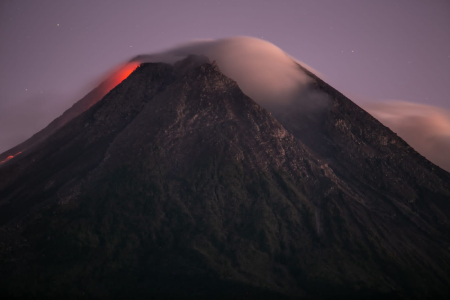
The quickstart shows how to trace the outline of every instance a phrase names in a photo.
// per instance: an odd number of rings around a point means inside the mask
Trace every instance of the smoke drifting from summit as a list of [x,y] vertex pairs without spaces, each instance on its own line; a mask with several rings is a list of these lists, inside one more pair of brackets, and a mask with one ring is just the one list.
[[364,104],[361,106],[386,126],[395,132],[417,151],[435,164],[450,172],[450,111],[440,108],[432,106],[401,101],[388,101],[388,102]]
[[279,48],[266,41],[251,37],[232,37],[218,40],[200,40],[185,44],[179,46],[160,53],[139,56],[134,59],[141,62],[163,62],[172,64],[190,55],[206,55],[211,61],[215,60],[220,69],[224,74],[237,82],[242,91],[259,104],[266,107],[274,105],[287,105],[298,99],[298,95],[306,88],[311,79],[298,67],[297,63],[317,74],[317,72],[309,67],[293,59]]

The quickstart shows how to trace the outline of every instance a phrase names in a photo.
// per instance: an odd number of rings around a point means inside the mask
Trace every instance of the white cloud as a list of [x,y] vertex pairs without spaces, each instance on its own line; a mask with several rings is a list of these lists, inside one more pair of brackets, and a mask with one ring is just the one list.
[[140,56],[136,59],[146,62],[160,62],[173,63],[191,54],[206,55],[211,61],[215,60],[221,71],[227,76],[236,81],[244,93],[261,105],[265,106],[273,104],[287,104],[293,101],[301,90],[310,82],[310,78],[297,66],[296,61],[315,73],[315,70],[299,62],[294,60],[279,48],[268,42],[260,39],[249,37],[232,37],[216,40],[199,40],[178,46],[160,53]]
[[449,171],[450,171],[450,111],[433,106],[402,101],[387,101],[383,102],[362,104],[362,107],[386,126],[395,132],[416,150],[432,162]]

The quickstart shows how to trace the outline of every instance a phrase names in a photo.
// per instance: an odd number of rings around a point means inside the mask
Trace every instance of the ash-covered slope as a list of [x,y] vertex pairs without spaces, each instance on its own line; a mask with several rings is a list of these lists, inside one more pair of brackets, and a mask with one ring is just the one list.
[[242,93],[236,83],[222,74],[215,64],[206,63],[198,67],[192,57],[173,67],[166,64],[144,64],[94,106],[67,124],[33,150],[0,168],[1,286],[4,295],[55,298],[65,297],[114,298],[194,298],[253,299],[364,297],[444,297],[449,295],[450,271],[450,175],[427,161],[393,133],[324,82],[315,77],[307,91],[328,95],[333,101],[330,105],[306,115],[293,106],[268,112]]

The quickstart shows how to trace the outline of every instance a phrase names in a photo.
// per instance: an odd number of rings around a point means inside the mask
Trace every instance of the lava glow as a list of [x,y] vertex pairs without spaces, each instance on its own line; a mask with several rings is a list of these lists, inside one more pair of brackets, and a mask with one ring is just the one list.
[[1,161],[0,160],[0,164],[4,164],[3,163],[10,160],[22,152],[19,152],[14,155],[12,155],[8,156],[5,160]]
[[[91,94],[87,96],[87,100],[82,106],[82,110],[84,111],[88,109],[93,105],[99,101],[107,94],[118,85],[128,77],[141,63],[137,61],[133,61],[123,65],[116,69],[107,76],[104,80]],[[70,118],[63,123],[71,119]]]
[[105,95],[123,81],[141,64],[138,62],[130,62],[119,68],[119,70],[115,72],[109,77],[105,83],[104,89]]

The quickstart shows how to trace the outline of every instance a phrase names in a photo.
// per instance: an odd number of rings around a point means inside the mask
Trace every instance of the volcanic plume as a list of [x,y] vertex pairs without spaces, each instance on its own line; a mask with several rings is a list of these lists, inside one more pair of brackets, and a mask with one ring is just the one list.
[[[310,77],[305,74],[295,61],[278,47],[264,40],[248,37],[234,37],[216,40],[204,40],[187,43],[160,53],[136,56],[135,60],[142,62],[160,62],[173,63],[192,54],[207,56],[211,61],[215,61],[223,73],[237,82],[242,90],[253,99],[263,106],[276,104],[277,105],[289,104],[296,99],[298,94],[310,81]],[[314,71],[302,63],[298,62],[304,67]]]

